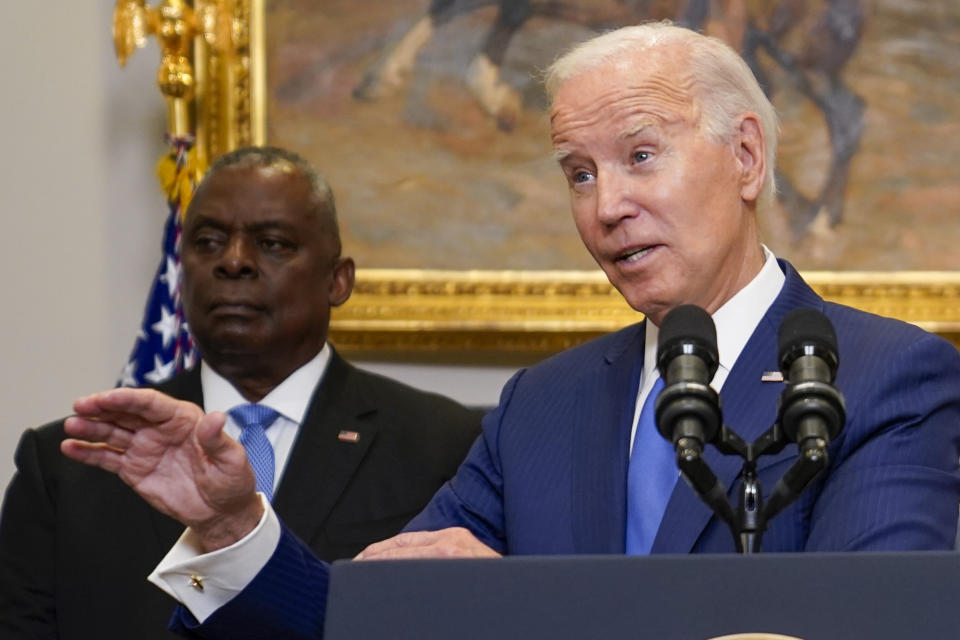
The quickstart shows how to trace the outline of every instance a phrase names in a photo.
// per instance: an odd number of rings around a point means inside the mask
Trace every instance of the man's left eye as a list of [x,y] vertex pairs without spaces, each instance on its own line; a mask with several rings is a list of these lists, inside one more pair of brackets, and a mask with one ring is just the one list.
[[644,162],[650,158],[651,154],[646,151],[638,151],[633,153],[633,158],[634,162],[640,163]]
[[264,238],[260,240],[260,247],[267,251],[278,251],[287,249],[292,246],[290,242],[272,238]]

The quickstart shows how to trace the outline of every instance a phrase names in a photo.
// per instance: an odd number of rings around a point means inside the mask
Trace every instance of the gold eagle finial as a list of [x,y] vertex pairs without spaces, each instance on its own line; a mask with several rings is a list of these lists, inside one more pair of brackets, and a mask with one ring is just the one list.
[[126,61],[136,49],[144,47],[147,41],[147,36],[153,32],[151,21],[152,15],[145,6],[144,0],[117,0],[113,16],[113,37],[116,56],[121,66],[125,66]]
[[227,54],[233,49],[238,21],[233,18],[235,11],[235,0],[195,0],[192,4],[186,0],[162,0],[154,7],[146,6],[146,0],[116,0],[113,18],[113,36],[116,56],[122,67],[137,48],[145,46],[148,36],[155,35],[162,57],[157,74],[157,84],[169,103],[169,132],[176,136],[188,135],[190,115],[188,106],[194,95],[195,81],[193,62],[193,47],[196,36],[202,36],[209,46],[219,54]]

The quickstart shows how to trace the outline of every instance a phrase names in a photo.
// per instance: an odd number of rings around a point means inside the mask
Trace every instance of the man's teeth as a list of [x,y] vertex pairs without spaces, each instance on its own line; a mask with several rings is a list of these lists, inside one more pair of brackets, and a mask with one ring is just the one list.
[[645,255],[650,252],[651,248],[639,248],[638,249],[626,252],[621,256],[620,260],[627,262],[634,262],[639,260]]

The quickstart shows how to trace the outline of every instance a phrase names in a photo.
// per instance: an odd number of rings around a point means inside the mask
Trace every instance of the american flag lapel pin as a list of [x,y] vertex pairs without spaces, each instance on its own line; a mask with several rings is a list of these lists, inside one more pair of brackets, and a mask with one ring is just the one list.
[[761,382],[784,382],[784,377],[782,372],[778,371],[766,371],[762,373]]
[[360,436],[359,432],[351,430],[340,430],[338,434],[338,440],[345,442],[355,443],[359,441]]

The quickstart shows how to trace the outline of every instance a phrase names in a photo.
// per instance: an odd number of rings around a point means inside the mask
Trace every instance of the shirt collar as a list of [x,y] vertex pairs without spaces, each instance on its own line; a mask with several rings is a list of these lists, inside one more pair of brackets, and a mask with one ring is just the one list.
[[[331,350],[326,342],[316,356],[296,370],[258,402],[273,409],[291,421],[301,424],[305,416],[314,391],[321,381],[329,362]],[[204,400],[204,408],[205,412],[218,411],[226,412],[236,406],[249,403],[232,384],[205,361],[201,360],[201,383]]]
[[[715,387],[726,378],[726,374],[730,371],[753,332],[777,297],[785,281],[785,277],[774,254],[764,245],[765,262],[759,273],[712,315],[717,330],[719,365],[718,372],[714,379]],[[649,381],[656,366],[657,342],[659,330],[652,322],[646,322],[643,378]]]

